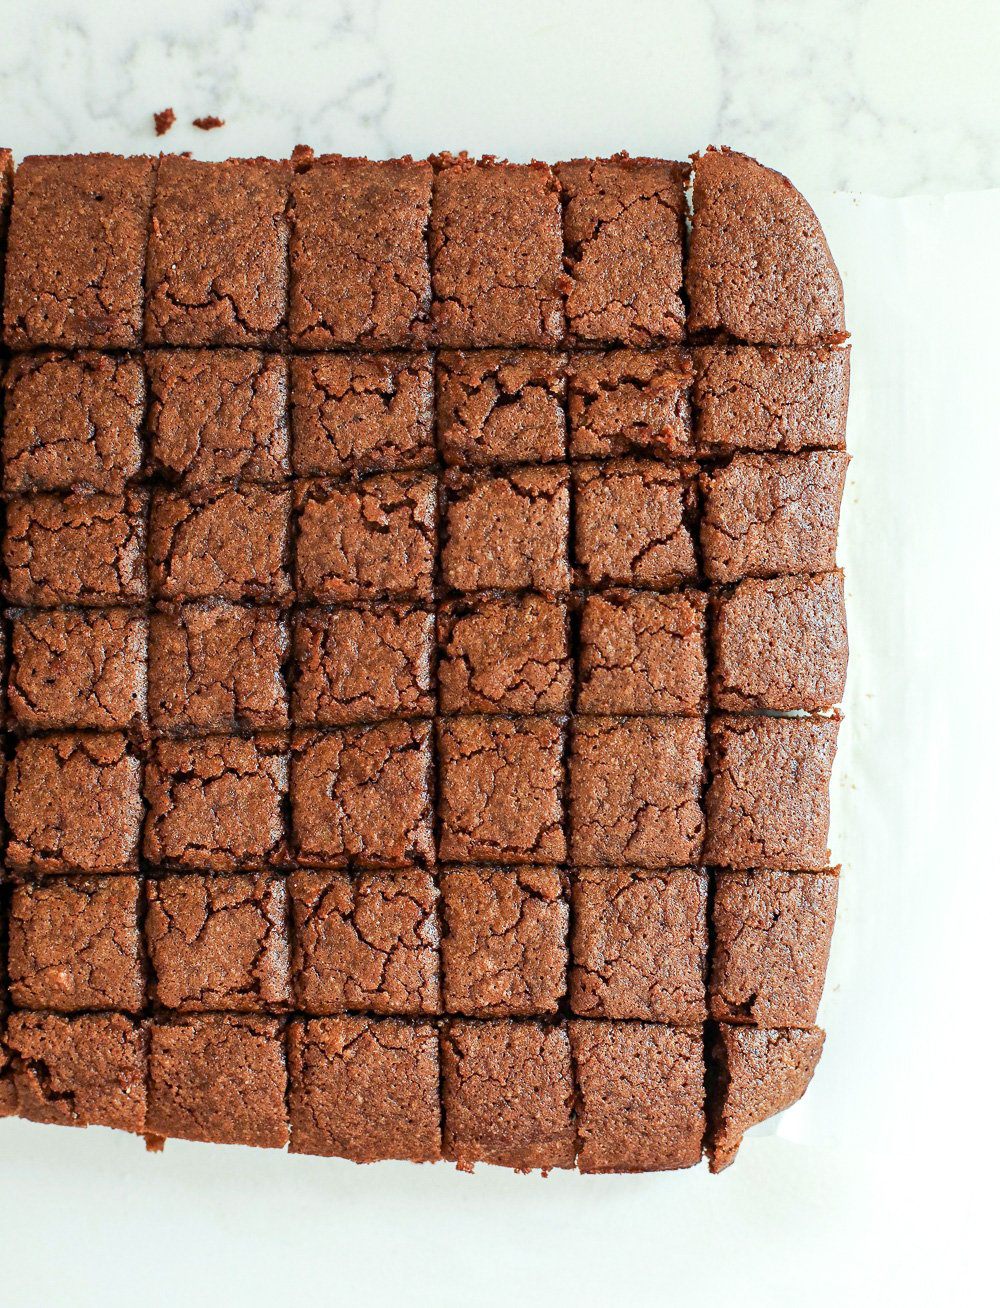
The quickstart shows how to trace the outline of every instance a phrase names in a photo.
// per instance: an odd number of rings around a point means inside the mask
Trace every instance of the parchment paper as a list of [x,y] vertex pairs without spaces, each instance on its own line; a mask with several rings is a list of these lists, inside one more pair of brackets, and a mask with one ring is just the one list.
[[839,549],[846,573],[851,663],[833,798],[832,851],[843,867],[837,930],[820,1021],[829,1031],[824,1058],[810,1093],[779,1122],[778,1134],[806,1143],[912,1152],[963,1147],[976,1130],[968,1115],[975,1101],[986,1014],[998,949],[990,940],[974,943],[1000,905],[1000,849],[991,827],[1000,802],[1000,764],[991,737],[995,731],[1000,544],[1000,423],[998,417],[1000,266],[1000,194],[895,201],[835,196],[817,206],[844,277],[853,342],[849,447],[852,458]]

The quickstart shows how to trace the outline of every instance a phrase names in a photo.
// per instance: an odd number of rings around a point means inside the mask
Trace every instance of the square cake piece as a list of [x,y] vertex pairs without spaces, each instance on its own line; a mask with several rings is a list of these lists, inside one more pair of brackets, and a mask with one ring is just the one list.
[[701,544],[705,575],[710,582],[731,583],[748,576],[765,577],[808,572],[827,572],[836,568],[836,547],[841,503],[849,456],[838,451],[818,451],[793,455],[735,455],[730,462],[700,477],[704,503],[701,525]]
[[151,975],[151,999],[165,1008],[188,1012],[212,1011],[273,1012],[289,1008],[291,996],[286,886],[284,878],[262,875],[196,875],[188,873],[148,880],[145,936]]
[[288,861],[284,809],[288,792],[288,746],[284,736],[263,734],[252,737],[212,736],[195,739],[155,740],[147,757],[145,776],[146,812],[144,842],[144,857],[154,865],[218,872],[279,866]]
[[690,333],[720,333],[750,343],[799,346],[843,339],[845,334],[843,286],[815,212],[786,177],[733,150],[709,148],[694,159],[693,211],[685,273]]
[[663,1170],[694,1166],[700,1161],[706,1121],[702,1028],[674,1028],[662,1024],[574,1020],[568,1024],[578,1091],[578,1169],[586,1173]]
[[823,574],[782,577],[771,580],[746,579],[714,601],[711,622],[713,652],[712,697],[715,707],[733,711],[776,710],[827,710],[840,701],[845,687],[848,653],[843,574],[838,571]]
[[50,735],[19,741],[7,773],[5,810],[9,832],[6,859],[7,867],[47,873],[114,873],[132,871],[137,867],[142,816],[142,761],[122,734],[85,733]]
[[148,597],[146,550],[148,499],[144,492],[129,490],[123,495],[90,494],[42,495],[9,501],[3,554],[9,577],[3,590],[7,599],[16,605],[50,608],[70,604],[90,606],[137,603]]
[[569,922],[568,889],[565,877],[555,866],[516,868],[448,868],[441,873],[441,889],[444,932],[441,944],[444,1004],[446,1012],[473,1017],[507,1017],[555,1014],[566,991]]
[[441,1040],[442,1097],[445,1121],[443,1153],[463,1170],[470,1170],[479,1162],[509,1167],[519,1171],[573,1167],[576,1149],[573,1078],[569,1042],[565,1026],[505,1020],[482,1022],[452,1021],[443,1029]]
[[435,706],[434,679],[434,615],[430,611],[405,603],[300,610],[294,616],[294,661],[293,718],[297,725],[326,727],[387,719],[432,716]]
[[694,484],[694,465],[623,459],[600,463],[587,463],[574,466],[575,560],[584,586],[631,585],[657,589],[674,587],[699,575],[694,536],[698,496]]
[[354,876],[343,871],[297,871],[288,880],[294,922],[293,981],[296,1010],[311,1015],[333,1015],[348,1012],[417,1016],[441,1011],[439,893],[431,874],[420,869],[401,869],[388,872],[363,872]]
[[441,1120],[438,1039],[435,1027],[429,1022],[406,1022],[392,1018],[336,1017],[292,1021],[288,1042],[290,1082],[291,1152],[348,1158],[359,1163],[395,1158],[424,1163],[441,1157]]
[[587,714],[700,714],[706,701],[705,596],[698,590],[665,594],[636,590],[609,590],[586,597],[583,604],[579,635],[577,711]]
[[433,368],[429,353],[361,355],[333,354],[299,356],[291,360],[293,447],[293,462],[297,477],[325,477],[356,473],[432,468],[435,464]]
[[447,602],[438,607],[439,657],[437,673],[442,713],[494,712],[515,714],[566,713],[571,705],[573,674],[569,617],[566,603],[531,593],[520,595],[480,595]]
[[438,353],[436,371],[438,443],[444,462],[449,465],[480,466],[561,461],[566,458],[566,425],[564,412],[566,357],[544,351],[522,350],[445,351]]
[[733,1162],[746,1131],[789,1107],[800,1099],[810,1083],[823,1049],[825,1034],[821,1029],[765,1029],[721,1023],[711,1051],[712,1063],[717,1072],[708,1107],[709,1127],[706,1143],[710,1172],[717,1173]]
[[447,498],[441,555],[442,580],[447,587],[457,591],[534,589],[551,595],[567,592],[570,586],[569,549],[570,496],[569,473],[565,465],[516,467],[483,475],[451,469],[443,477]]
[[706,798],[707,828],[705,860],[708,864],[735,869],[811,870],[828,866],[829,788],[839,726],[837,719],[718,716],[710,721],[710,784]]
[[817,873],[786,873],[759,871],[716,874],[713,910],[714,929],[710,997],[711,1017],[722,1022],[749,1022],[762,1027],[809,1027],[815,1022],[824,982],[837,906],[839,879],[836,871]]
[[290,545],[291,491],[248,484],[210,487],[187,492],[157,489],[153,492],[149,531],[149,563],[152,594],[157,599],[176,601],[217,598],[254,601],[277,601],[287,599],[292,591],[289,567]]
[[726,455],[738,450],[795,453],[808,449],[844,449],[850,366],[850,348],[779,348],[732,346],[704,346],[694,350],[695,372],[693,399],[697,415],[696,438],[699,451],[708,456]]
[[569,368],[568,405],[571,456],[575,459],[628,456],[649,457],[690,457],[694,451],[690,397],[693,370],[687,352],[677,349],[643,351],[622,349],[603,353],[572,355]]
[[682,296],[684,237],[686,220],[685,188],[690,171],[688,164],[648,158],[631,158],[625,153],[602,159],[577,159],[555,165],[563,199],[566,258],[570,279],[566,305],[569,335],[579,343],[619,342],[644,347],[684,339],[686,310]]
[[168,612],[154,612],[149,619],[149,709],[153,730],[164,733],[278,730],[288,726],[289,714],[285,671],[290,645],[287,617],[275,607],[249,607],[221,601],[180,605]]
[[144,1131],[146,1114],[146,1023],[117,1012],[89,1013],[69,1016],[46,1013],[16,1012],[9,1015],[4,1039],[11,1061],[8,1075],[13,1085],[18,1116],[35,1122],[73,1126],[105,1126],[136,1133]]
[[682,867],[699,863],[705,827],[701,797],[706,732],[701,718],[661,717],[578,717],[573,724],[569,766],[569,817],[573,865],[635,866],[645,868]]
[[544,717],[509,718],[474,715],[437,720],[440,854],[443,861],[520,864],[556,863],[565,861],[567,849],[564,827],[564,764],[565,728],[563,719]]
[[706,984],[708,952],[707,898],[708,876],[692,871],[646,871],[629,868],[580,868],[573,873],[570,1002],[576,1016],[626,1020],[637,1019],[689,1026],[706,1020]]
[[312,159],[294,175],[291,184],[292,220],[289,334],[295,347],[317,349],[406,347],[425,342],[429,333],[430,281],[427,241],[433,172],[430,163],[407,158],[378,161],[330,155]]
[[200,1014],[155,1021],[150,1031],[148,1108],[146,1126],[148,1135],[208,1142],[282,1148],[288,1140],[288,1122],[285,1104],[287,1080],[281,1021],[270,1016],[234,1014]]
[[557,182],[548,164],[514,165],[487,157],[477,162],[463,155],[436,159],[429,239],[433,290],[432,321],[436,340],[441,345],[461,348],[558,345],[564,333],[562,220]]
[[145,342],[150,345],[270,347],[281,342],[287,315],[288,198],[290,165],[266,159],[235,159],[220,163],[199,161],[183,156],[164,156],[159,162],[146,267]]
[[6,698],[12,719],[25,731],[84,729],[108,731],[138,729],[146,723],[148,622],[144,615],[124,607],[87,610],[11,610],[11,659]]
[[[15,168],[13,155],[9,148],[0,148],[0,266],[5,262],[10,210],[13,192]],[[3,298],[3,271],[0,267],[0,305]],[[0,1112],[2,1112],[3,1094],[0,1090]],[[8,1092],[7,1099],[11,1098]]]
[[52,353],[16,357],[7,370],[4,383],[3,486],[8,493],[85,490],[120,493],[128,482],[139,475],[142,467],[142,428],[146,387],[142,366],[135,358],[84,351],[69,357]]
[[298,599],[325,602],[396,597],[427,600],[432,597],[437,543],[437,478],[431,475],[398,473],[370,477],[357,482],[303,481],[296,486],[296,584]]
[[54,877],[42,883],[24,882],[13,886],[8,917],[8,966],[10,998],[15,1007],[66,1013],[106,1010],[141,1013],[145,1002],[145,986],[140,954],[139,881],[133,876],[91,877]]
[[435,863],[433,812],[431,723],[424,721],[391,721],[372,726],[354,726],[324,733],[298,732],[293,742],[291,790],[292,824],[296,859],[302,865],[335,868],[351,863],[363,867],[405,867],[412,864],[426,865]]
[[110,350],[136,348],[141,342],[144,265],[156,163],[152,158],[96,154],[59,156],[35,156],[24,159],[17,170],[7,245],[4,316],[4,342],[15,351],[45,346]]
[[150,395],[147,423],[150,441],[150,472],[157,477],[189,489],[237,479],[247,482],[280,483],[290,476],[290,438],[288,416],[288,366],[281,356],[248,350],[223,349],[219,350],[155,350],[145,355]]

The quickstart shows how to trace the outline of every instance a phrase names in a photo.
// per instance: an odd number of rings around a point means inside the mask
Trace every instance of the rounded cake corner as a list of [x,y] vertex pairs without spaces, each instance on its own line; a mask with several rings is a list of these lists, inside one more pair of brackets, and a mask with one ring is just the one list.
[[751,344],[797,346],[840,343],[847,339],[842,281],[817,215],[807,200],[785,175],[729,147],[710,147],[692,156],[693,206],[686,284],[690,308],[688,327],[692,334],[711,334]]
[[708,1125],[706,1144],[710,1172],[714,1174],[725,1170],[735,1159],[746,1132],[795,1104],[805,1094],[818,1064],[825,1041],[825,1032],[819,1027],[777,1029],[721,1024],[713,1044],[711,1062],[714,1072],[708,1092]]

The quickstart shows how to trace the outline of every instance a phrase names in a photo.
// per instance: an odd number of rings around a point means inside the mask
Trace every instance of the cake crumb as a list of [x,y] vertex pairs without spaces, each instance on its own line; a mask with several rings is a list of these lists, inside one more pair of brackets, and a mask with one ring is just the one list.
[[167,133],[172,127],[176,121],[176,115],[173,109],[169,107],[159,112],[154,112],[153,117],[156,135],[159,137]]
[[293,149],[291,155],[291,161],[293,172],[300,173],[308,171],[314,161],[315,156],[312,147],[299,143]]
[[197,118],[193,120],[193,125],[201,130],[208,131],[221,127],[225,125],[225,120],[211,115]]

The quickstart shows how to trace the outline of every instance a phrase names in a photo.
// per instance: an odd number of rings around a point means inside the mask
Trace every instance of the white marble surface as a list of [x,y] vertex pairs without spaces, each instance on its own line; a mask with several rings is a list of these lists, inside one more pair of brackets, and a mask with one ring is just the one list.
[[[254,153],[283,154],[301,140],[319,149],[380,155],[448,148],[547,158],[619,149],[680,157],[709,142],[730,144],[784,170],[807,190],[853,189],[892,195],[1000,186],[1000,104],[993,65],[1000,40],[1000,5],[994,0],[622,0],[174,0],[159,6],[143,0],[0,0],[0,138],[18,153],[100,149],[146,151],[157,149],[151,113],[170,104],[179,120],[161,146],[209,157]],[[226,127],[205,135],[190,120],[208,113],[226,118]]]

